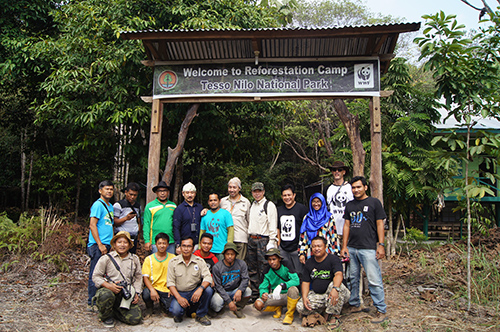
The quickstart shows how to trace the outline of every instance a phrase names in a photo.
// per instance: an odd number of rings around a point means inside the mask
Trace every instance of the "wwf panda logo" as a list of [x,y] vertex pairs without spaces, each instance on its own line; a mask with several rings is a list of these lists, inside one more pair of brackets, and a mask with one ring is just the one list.
[[281,216],[281,228],[282,232],[281,236],[282,240],[293,240],[295,237],[295,219],[293,215],[283,215],[285,216]]
[[336,194],[334,198],[334,205],[339,208],[343,208],[346,206],[348,197],[348,193],[346,189],[341,188]]
[[357,75],[360,80],[366,81],[370,79],[371,71],[371,69],[364,66],[357,70]]

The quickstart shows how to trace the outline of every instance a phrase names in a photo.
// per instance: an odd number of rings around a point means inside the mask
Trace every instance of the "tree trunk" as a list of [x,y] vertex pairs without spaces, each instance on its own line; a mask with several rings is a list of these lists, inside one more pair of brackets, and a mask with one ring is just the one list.
[[80,164],[78,159],[77,164],[77,171],[76,186],[77,192],[76,190],[75,205],[75,215],[74,220],[75,224],[77,221],[79,209],[80,202],[81,184],[81,169]]
[[393,229],[393,222],[392,203],[392,199],[389,198],[387,203],[388,219],[388,224],[389,228],[387,234],[387,240],[386,255],[389,260],[391,259],[391,254],[393,250],[393,245],[395,245]]
[[25,205],[25,209],[28,210],[29,208],[29,202],[30,194],[31,184],[33,169],[33,164],[34,154],[32,151],[30,154],[30,165],[28,178],[27,183],[26,198]]
[[177,161],[179,157],[183,150],[189,127],[194,118],[197,114],[197,111],[200,105],[201,104],[192,104],[187,112],[184,120],[181,126],[178,136],[178,141],[176,146],[173,150],[168,146],[168,157],[164,171],[162,179],[164,181],[169,185],[173,177],[174,168]]
[[182,153],[181,153],[176,166],[176,173],[174,190],[173,199],[174,203],[178,204],[183,201],[183,197],[182,199],[181,194],[183,183],[183,157]]
[[359,129],[359,123],[360,125],[359,117],[352,114],[348,111],[347,107],[342,99],[334,99],[334,105],[335,109],[339,117],[346,129],[350,142],[352,152],[353,162],[353,176],[364,176],[364,171],[365,157],[366,153],[363,146]]
[[25,142],[26,136],[26,128],[25,130],[21,132],[21,166],[21,182],[20,180],[21,188],[21,210],[24,211],[26,210],[25,203],[26,199],[25,184],[25,177],[26,159],[25,146],[26,146]]
[[465,180],[467,211],[467,284],[468,310],[470,313],[471,305],[471,216],[470,201],[468,187],[469,162],[469,144],[471,124],[470,121],[467,125],[466,151],[465,172]]

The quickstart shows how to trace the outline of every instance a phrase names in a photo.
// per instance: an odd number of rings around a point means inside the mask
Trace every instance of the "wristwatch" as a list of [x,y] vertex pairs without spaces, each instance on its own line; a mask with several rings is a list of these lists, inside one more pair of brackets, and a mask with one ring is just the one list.
[[378,244],[378,245],[383,246],[385,246],[385,243],[381,242],[379,243]]
[[332,287],[339,293],[340,293],[340,287],[334,287],[336,286]]

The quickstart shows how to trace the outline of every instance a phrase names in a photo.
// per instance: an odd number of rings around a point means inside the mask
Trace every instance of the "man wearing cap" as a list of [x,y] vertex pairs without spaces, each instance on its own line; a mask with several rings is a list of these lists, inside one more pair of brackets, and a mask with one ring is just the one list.
[[328,186],[324,192],[324,196],[326,200],[327,207],[329,211],[333,216],[335,222],[337,233],[339,237],[339,242],[342,243],[344,221],[344,217],[343,217],[346,204],[354,199],[352,192],[351,185],[344,178],[349,169],[342,161],[336,161],[328,168],[331,170],[333,177],[333,183],[329,186]]
[[95,296],[97,289],[92,279],[94,269],[101,256],[109,252],[111,248],[110,243],[113,236],[113,207],[109,201],[113,196],[114,192],[114,185],[112,181],[106,180],[99,183],[99,190],[100,198],[96,201],[93,204],[90,211],[90,226],[87,249],[87,253],[91,259],[90,262],[88,284],[88,311],[94,311],[94,307],[92,304],[92,298]]
[[94,298],[99,312],[99,318],[106,327],[114,327],[114,317],[127,324],[134,325],[139,324],[142,318],[141,310],[137,304],[139,300],[138,292],[142,290],[142,280],[141,265],[138,257],[134,254],[129,253],[129,249],[133,246],[129,233],[125,231],[119,231],[112,239],[110,243],[114,250],[100,258],[94,270],[92,278],[98,290]]
[[142,223],[141,218],[141,207],[137,200],[140,188],[137,183],[129,183],[123,191],[125,195],[124,199],[120,200],[113,205],[114,211],[114,219],[115,233],[122,231],[127,231],[130,235],[134,245],[129,251],[134,254],[136,253],[137,245],[137,241],[140,225]]
[[178,323],[182,322],[185,311],[192,306],[198,305],[196,309],[196,321],[203,325],[212,325],[207,316],[210,302],[213,294],[213,290],[210,286],[212,279],[210,272],[203,259],[192,254],[193,252],[194,242],[192,238],[185,238],[181,240],[181,254],[171,260],[168,267],[167,280],[167,286],[174,297],[171,303],[170,312],[174,317],[174,322]]
[[218,260],[222,260],[223,258],[222,252],[225,244],[228,242],[233,242],[234,238],[234,228],[231,214],[226,210],[220,208],[220,202],[219,193],[213,192],[209,194],[208,204],[210,208],[201,221],[200,232],[200,236],[206,232],[213,235],[213,245],[211,251],[216,255]]
[[300,231],[304,217],[308,211],[307,207],[295,200],[296,195],[294,186],[290,184],[287,184],[282,187],[282,193],[281,195],[284,205],[277,208],[278,218],[278,231],[279,247],[284,259],[291,263],[294,269],[300,277],[302,274],[303,265],[299,260],[298,252],[300,236]]
[[236,244],[239,253],[237,257],[239,259],[246,260],[248,237],[248,211],[250,207],[250,201],[241,194],[241,181],[238,177],[234,177],[228,181],[228,191],[229,195],[221,199],[220,207],[230,212],[233,218],[234,230],[234,243]]
[[342,266],[340,259],[337,255],[327,253],[327,239],[317,236],[311,240],[312,256],[306,262],[301,286],[302,290],[302,297],[297,304],[297,311],[303,315],[310,315],[314,313],[323,314],[325,311],[330,317],[330,323],[338,324],[337,317],[340,313],[344,304],[349,300],[350,293],[346,286],[342,283],[343,279]]
[[252,300],[256,300],[259,296],[259,286],[262,280],[264,268],[267,266],[267,261],[265,256],[266,250],[277,246],[277,210],[275,204],[265,198],[265,194],[264,183],[257,182],[252,185],[252,195],[255,200],[251,205],[249,211],[249,227],[248,231],[249,235],[247,256],[246,260],[248,267],[249,277],[251,282],[250,286],[252,290]]
[[157,197],[155,200],[146,205],[144,215],[144,229],[143,234],[145,245],[145,249],[153,253],[157,252],[154,238],[161,232],[165,233],[169,236],[170,242],[167,252],[171,253],[175,253],[175,246],[173,232],[173,214],[176,207],[176,204],[168,200],[170,188],[164,181],[160,181],[159,184],[151,189],[156,193]]
[[300,298],[298,287],[300,283],[298,275],[294,272],[292,267],[284,260],[278,248],[272,248],[266,252],[265,256],[269,264],[264,271],[264,278],[259,287],[260,298],[256,300],[254,307],[260,311],[264,311],[275,312],[273,318],[280,318],[282,313],[282,307],[286,305],[287,309],[283,324],[288,325],[292,324],[296,305]]
[[224,259],[213,266],[212,273],[216,291],[213,296],[211,302],[211,308],[217,313],[221,312],[224,306],[227,305],[231,311],[235,314],[237,318],[243,318],[245,317],[242,311],[250,298],[251,294],[251,290],[248,286],[249,278],[246,264],[243,260],[237,259],[238,250],[236,244],[232,243],[227,243],[223,251]]
[[194,201],[197,192],[195,185],[189,182],[182,187],[182,194],[184,198],[184,201],[176,207],[173,216],[173,228],[174,240],[176,247],[176,253],[180,255],[180,240],[184,237],[190,237],[194,239],[196,248],[198,241],[199,233],[200,229],[201,213],[203,209],[202,205]]

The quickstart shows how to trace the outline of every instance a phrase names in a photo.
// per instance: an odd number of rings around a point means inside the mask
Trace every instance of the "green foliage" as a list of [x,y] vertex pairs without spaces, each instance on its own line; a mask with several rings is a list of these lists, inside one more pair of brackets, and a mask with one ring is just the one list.
[[428,239],[428,237],[424,235],[422,231],[416,228],[412,227],[406,229],[406,233],[402,240],[412,242],[416,244],[429,240]]

